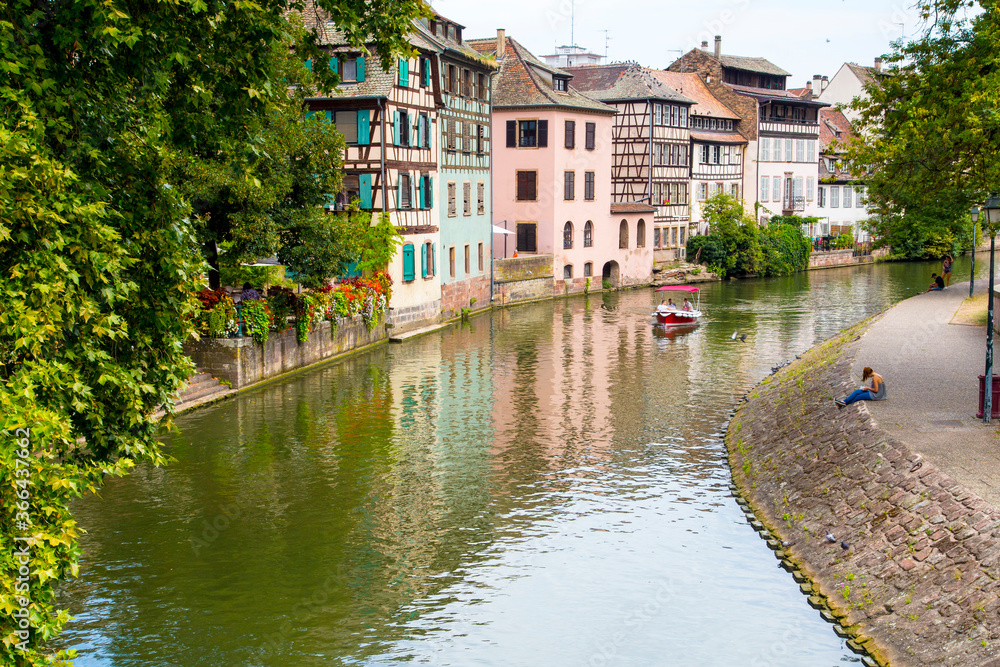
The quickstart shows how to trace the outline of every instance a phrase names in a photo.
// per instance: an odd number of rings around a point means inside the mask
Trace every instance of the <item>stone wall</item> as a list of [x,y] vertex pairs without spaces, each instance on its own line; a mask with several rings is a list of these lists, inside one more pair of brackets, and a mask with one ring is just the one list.
[[552,297],[556,291],[552,267],[552,255],[532,255],[523,257],[494,260],[494,304],[503,305]]
[[369,329],[359,317],[334,327],[327,321],[318,323],[306,341],[299,343],[294,329],[278,334],[273,332],[266,343],[262,345],[249,338],[212,339],[206,338],[185,344],[185,352],[199,368],[221,380],[228,381],[234,389],[240,389],[354,350],[386,340],[385,326],[381,325]]
[[842,250],[820,251],[814,251],[810,254],[808,266],[808,270],[823,268],[829,268],[838,266],[853,265],[856,263],[853,249],[846,249]]
[[[470,308],[474,310],[479,310],[490,305],[490,278],[489,273],[469,278],[465,280],[442,284],[441,289],[442,293],[441,308],[448,316],[454,316],[460,314],[463,308]],[[470,303],[475,298],[475,304]]]
[[400,333],[409,330],[435,324],[441,320],[441,300],[434,300],[407,307],[389,307],[386,320],[395,333]]
[[[844,628],[883,665],[1000,665],[1000,593],[1000,513],[875,425],[863,401],[839,410],[832,401],[854,389],[849,373],[865,323],[821,345],[759,384],[734,416],[725,435],[735,484],[771,533],[790,543],[783,554],[813,581],[809,590],[825,600]],[[837,539],[833,543],[824,538],[827,530]]]

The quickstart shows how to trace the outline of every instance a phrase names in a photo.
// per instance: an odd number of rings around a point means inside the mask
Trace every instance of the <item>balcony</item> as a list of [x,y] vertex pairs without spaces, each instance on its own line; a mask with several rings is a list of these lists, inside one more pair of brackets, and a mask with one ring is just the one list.
[[787,197],[783,200],[782,207],[783,215],[789,215],[798,212],[804,211],[805,207],[805,197]]

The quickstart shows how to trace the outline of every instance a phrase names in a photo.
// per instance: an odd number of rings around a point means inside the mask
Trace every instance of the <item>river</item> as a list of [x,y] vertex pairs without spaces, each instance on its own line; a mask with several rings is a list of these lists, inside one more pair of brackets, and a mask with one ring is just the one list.
[[[730,493],[722,429],[733,405],[778,362],[788,360],[838,331],[926,287],[938,263],[908,263],[819,271],[782,278],[706,284],[701,297],[706,320],[694,331],[666,334],[649,325],[655,295],[648,289],[576,297],[497,311],[404,344],[385,346],[286,379],[177,418],[177,431],[163,437],[174,463],[161,469],[144,466],[74,505],[84,535],[81,577],[63,587],[61,600],[74,616],[59,644],[80,651],[75,664],[83,667],[389,665],[407,662],[434,665],[833,665],[860,662],[820,617],[747,522]],[[968,259],[956,263],[956,281],[968,276]]]

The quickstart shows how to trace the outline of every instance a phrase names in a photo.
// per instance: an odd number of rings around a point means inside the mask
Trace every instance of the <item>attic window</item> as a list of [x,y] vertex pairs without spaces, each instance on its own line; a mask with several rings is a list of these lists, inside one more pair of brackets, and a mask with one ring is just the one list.
[[429,22],[429,29],[432,35],[437,35],[437,22],[433,20],[432,20],[430,21]]
[[568,89],[568,79],[564,77],[554,77],[553,81],[554,83],[554,89],[557,91],[566,92]]

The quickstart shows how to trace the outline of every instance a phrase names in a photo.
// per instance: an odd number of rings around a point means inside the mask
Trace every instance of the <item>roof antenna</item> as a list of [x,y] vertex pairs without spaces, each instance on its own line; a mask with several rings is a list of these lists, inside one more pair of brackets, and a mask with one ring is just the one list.
[[575,46],[574,30],[575,18],[575,0],[571,0],[571,46]]
[[609,30],[606,29],[602,30],[598,30],[605,33],[605,55],[604,53],[605,60],[605,64],[607,64],[608,54],[608,46],[610,39],[609,34]]

